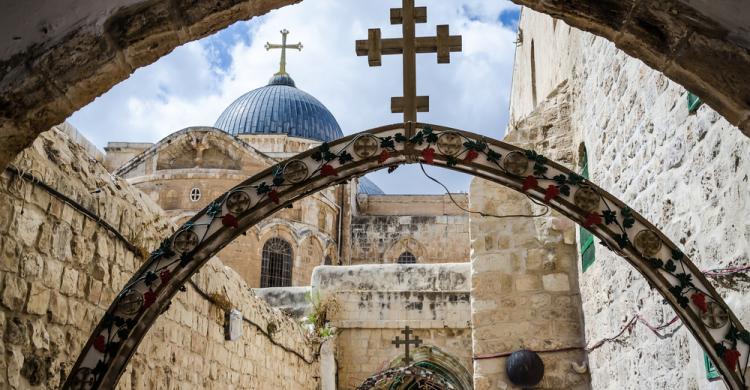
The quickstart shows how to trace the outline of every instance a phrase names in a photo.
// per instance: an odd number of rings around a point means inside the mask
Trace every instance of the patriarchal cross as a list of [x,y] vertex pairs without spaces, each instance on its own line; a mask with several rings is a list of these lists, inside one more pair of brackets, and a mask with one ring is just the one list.
[[450,52],[460,52],[462,48],[462,36],[450,36],[448,25],[437,25],[437,35],[432,37],[416,37],[415,28],[415,23],[427,23],[427,7],[415,7],[414,0],[403,0],[402,8],[391,9],[390,14],[391,24],[402,24],[403,38],[387,39],[381,39],[381,29],[368,29],[368,40],[356,40],[356,52],[358,56],[368,55],[369,66],[381,66],[381,55],[403,54],[403,97],[393,97],[391,101],[391,112],[404,114],[404,122],[417,122],[417,112],[429,112],[429,96],[417,96],[416,87],[416,53],[437,53],[437,59],[439,64],[450,63]]
[[410,354],[409,356],[410,345],[414,345],[415,348],[421,346],[422,342],[418,336],[415,336],[414,339],[410,339],[410,337],[413,333],[409,326],[406,326],[404,330],[401,331],[405,338],[404,341],[400,340],[400,336],[396,336],[396,338],[391,342],[399,349],[403,344],[405,347],[405,354],[404,363],[408,365],[411,361]]
[[290,31],[284,29],[279,32],[282,34],[282,44],[276,44],[266,43],[265,47],[267,51],[274,49],[281,49],[280,71],[275,75],[287,75],[286,68],[286,49],[295,49],[301,51],[303,47],[301,42],[293,45],[287,45],[287,37]]

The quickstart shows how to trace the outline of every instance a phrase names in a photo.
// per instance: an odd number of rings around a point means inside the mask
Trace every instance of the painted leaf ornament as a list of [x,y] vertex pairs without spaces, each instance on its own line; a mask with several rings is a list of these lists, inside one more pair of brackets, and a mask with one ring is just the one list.
[[378,161],[378,163],[382,164],[383,163],[389,159],[391,157],[389,151],[387,150],[383,150],[379,156]]
[[144,296],[144,300],[143,307],[146,308],[150,307],[156,300],[156,295],[152,290],[148,290],[150,291],[145,292],[143,298]]
[[602,218],[599,214],[595,213],[589,213],[586,217],[585,221],[583,225],[586,228],[588,228],[595,225],[599,225],[603,222]]
[[239,227],[237,218],[234,215],[230,214],[226,214],[226,215],[222,217],[222,224],[225,226],[229,227],[238,228]]
[[706,295],[700,292],[694,293],[696,294],[691,295],[691,301],[704,313],[708,312],[708,306],[706,300]]
[[560,195],[560,188],[554,185],[549,185],[545,192],[545,202],[548,202]]
[[731,371],[736,370],[737,364],[739,360],[741,354],[738,350],[734,349],[729,349],[724,352],[723,357],[724,362],[725,362]]
[[104,336],[100,335],[95,339],[94,344],[94,348],[98,351],[102,353],[105,353],[106,349],[106,340]]
[[435,151],[433,148],[429,147],[425,149],[424,149],[421,154],[423,159],[429,164],[433,164],[434,163],[434,159]]
[[473,150],[469,150],[463,160],[464,163],[469,163],[473,161],[477,158],[478,158],[479,154],[477,151]]
[[321,167],[321,176],[324,177],[338,176],[338,172],[337,171],[334,167],[329,164],[326,164]]
[[268,192],[268,196],[274,203],[279,204],[280,202],[279,194],[276,190],[272,190]]
[[535,177],[531,176],[529,176],[523,181],[523,185],[522,190],[525,192],[529,190],[538,186],[538,181]]
[[161,280],[162,285],[163,284],[168,282],[172,277],[170,270],[166,269],[162,271],[161,271],[159,275]]

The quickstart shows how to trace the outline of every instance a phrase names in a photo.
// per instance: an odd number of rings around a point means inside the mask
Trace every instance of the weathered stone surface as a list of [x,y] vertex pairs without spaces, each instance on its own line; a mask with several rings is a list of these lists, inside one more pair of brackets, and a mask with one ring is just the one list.
[[26,300],[28,289],[27,283],[22,279],[13,274],[7,273],[4,279],[4,287],[2,295],[2,303],[4,306],[12,311],[18,311],[22,310]]
[[50,298],[50,290],[38,283],[32,282],[29,293],[28,300],[26,304],[26,312],[30,314],[42,315],[46,314]]

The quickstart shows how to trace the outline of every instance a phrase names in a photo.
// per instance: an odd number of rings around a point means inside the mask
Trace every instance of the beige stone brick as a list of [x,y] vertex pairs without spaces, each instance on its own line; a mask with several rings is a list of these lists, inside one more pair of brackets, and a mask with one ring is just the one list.
[[519,292],[523,292],[536,291],[542,289],[542,278],[538,275],[528,274],[524,274],[515,276],[515,287]]
[[26,312],[30,314],[42,315],[46,314],[49,305],[50,297],[50,290],[45,287],[40,283],[31,282],[30,285],[30,289],[28,299],[26,305]]
[[27,283],[22,279],[17,277],[13,274],[7,272],[4,279],[4,287],[2,295],[2,304],[9,309],[13,311],[21,311],[25,303],[28,291]]
[[67,302],[67,298],[60,294],[55,292],[52,292],[50,297],[48,309],[50,321],[57,324],[63,325],[67,323],[68,316],[69,310]]
[[542,276],[544,288],[546,291],[561,292],[570,291],[570,283],[568,275],[564,273],[559,273],[555,274],[551,274]]
[[55,259],[49,258],[45,260],[44,265],[43,283],[49,288],[56,290],[60,289],[62,276],[63,272],[63,264]]
[[65,267],[62,275],[62,279],[60,291],[64,294],[70,296],[76,295],[78,292],[78,288],[79,272],[74,269],[69,267]]

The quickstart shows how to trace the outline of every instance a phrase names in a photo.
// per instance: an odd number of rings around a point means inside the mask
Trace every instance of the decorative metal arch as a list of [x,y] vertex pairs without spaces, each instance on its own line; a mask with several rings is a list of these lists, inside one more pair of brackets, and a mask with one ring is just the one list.
[[640,272],[674,309],[719,369],[731,390],[745,390],[750,348],[750,335],[696,266],[659,230],[622,202],[578,175],[536,153],[478,135],[435,125],[407,123],[391,125],[349,136],[306,152],[259,173],[221,196],[164,241],[120,292],[90,337],[66,381],[64,388],[113,388],[143,337],[185,281],[218,252],[244,231],[288,204],[330,186],[373,171],[405,164],[424,162],[471,174],[524,193],[546,204],[587,228]]

